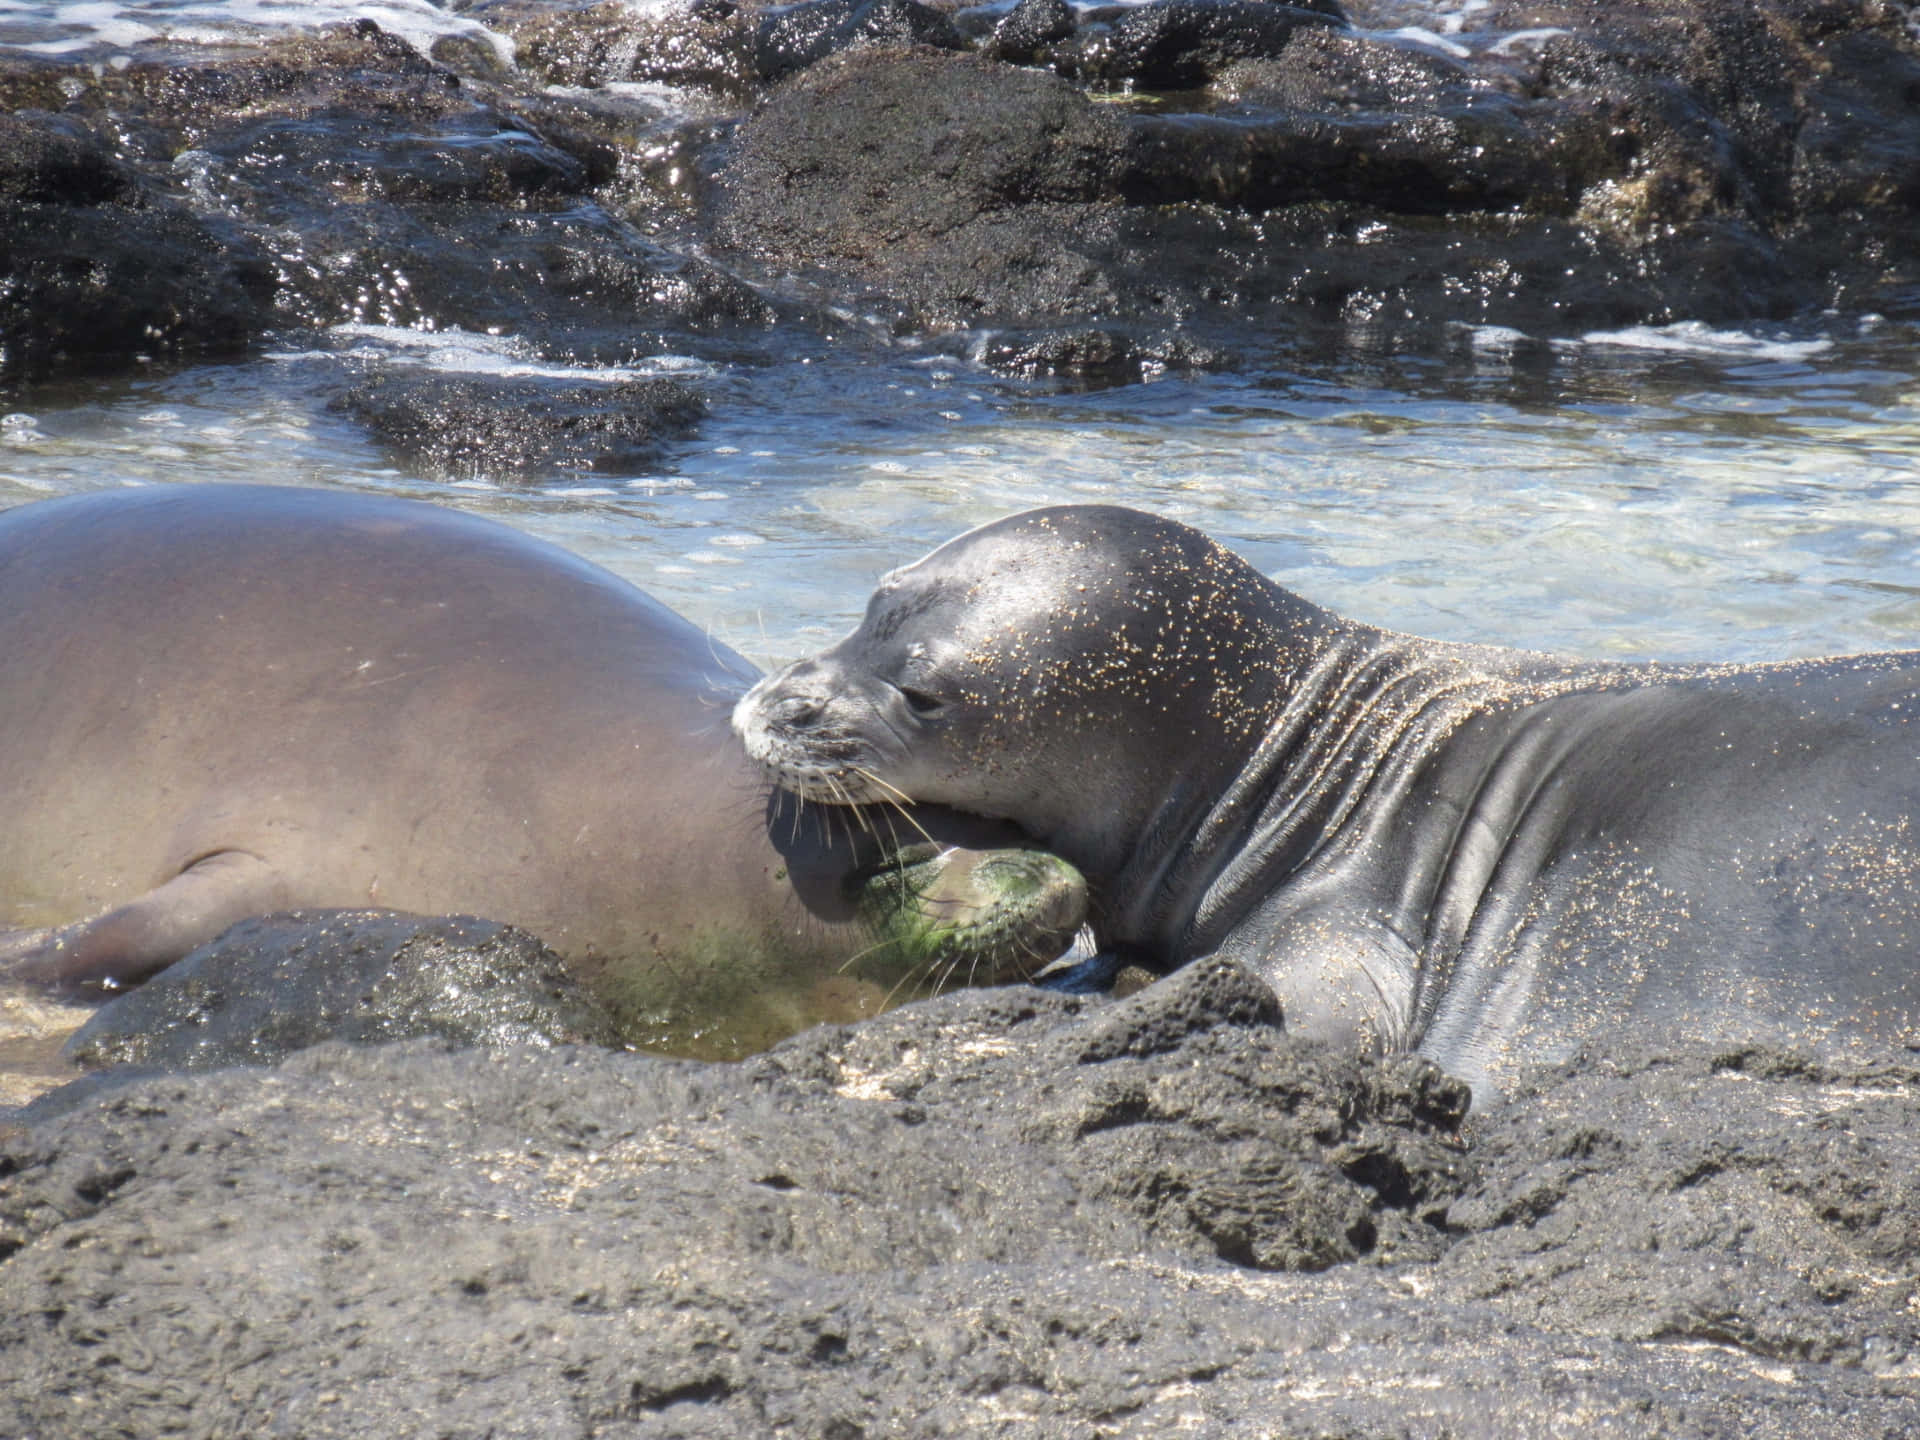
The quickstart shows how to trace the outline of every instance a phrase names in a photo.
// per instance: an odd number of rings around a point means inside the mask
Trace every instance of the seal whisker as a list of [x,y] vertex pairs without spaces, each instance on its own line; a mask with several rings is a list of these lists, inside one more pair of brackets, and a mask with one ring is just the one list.
[[865,766],[853,765],[849,767],[860,777],[884,792],[884,797],[904,805],[912,803],[913,797],[886,781]]
[[901,937],[885,936],[878,939],[849,957],[837,968],[837,973],[845,974],[862,961],[876,955],[889,948],[899,946],[905,943]]
[[[915,965],[892,986],[881,1001],[883,1009],[891,1008],[902,990],[917,983],[922,975],[930,974],[934,962],[929,962],[924,965]],[[932,993],[938,993],[937,983]]]

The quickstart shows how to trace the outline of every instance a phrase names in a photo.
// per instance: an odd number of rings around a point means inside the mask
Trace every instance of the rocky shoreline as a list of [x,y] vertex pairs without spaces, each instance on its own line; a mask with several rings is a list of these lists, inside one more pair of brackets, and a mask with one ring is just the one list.
[[[425,53],[370,21],[244,47],[135,46],[107,62],[6,56],[0,79],[0,385],[255,353],[272,338],[359,322],[504,334],[557,366],[643,366],[664,356],[741,368],[782,364],[821,335],[945,347],[999,372],[1109,385],[1184,366],[1259,370],[1302,341],[1418,351],[1472,326],[1546,337],[1681,320],[1741,324],[1920,309],[1920,41],[1908,6],[1799,0],[1490,4],[1453,37],[1391,28],[1407,7],[1196,0],[1073,9],[1058,0],[973,8],[902,0],[820,0],[769,9],[716,0],[664,7],[483,0],[449,7],[512,42],[517,68],[472,35],[445,36]],[[492,387],[457,377],[425,387],[379,369],[340,380],[336,399],[408,464],[432,475],[549,473],[640,464],[698,424],[702,387],[678,374],[642,376],[600,426],[583,423],[577,376]],[[444,454],[422,439],[451,415],[471,439]]]
[[1022,988],[961,992],[850,1026],[810,1031],[751,1061],[716,1066],[568,1046],[320,1045],[266,1068],[139,1078],[0,1131],[0,1410],[26,1435],[830,1436],[1255,1434],[1300,1436],[1894,1436],[1909,1428],[1920,1394],[1920,1072],[1911,1055],[1841,1068],[1759,1049],[1650,1049],[1581,1056],[1493,1115],[1463,1118],[1465,1088],[1419,1060],[1368,1063],[1287,1038],[1269,992],[1234,967],[1201,965],[1121,1001]]

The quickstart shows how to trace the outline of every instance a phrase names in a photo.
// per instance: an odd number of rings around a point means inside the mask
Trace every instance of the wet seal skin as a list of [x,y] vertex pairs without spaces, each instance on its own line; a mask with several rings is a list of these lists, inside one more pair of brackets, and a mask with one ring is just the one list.
[[896,804],[854,811],[803,804],[769,789],[726,726],[727,710],[758,674],[748,662],[630,584],[555,547],[488,520],[413,501],[287,487],[142,487],[31,504],[0,514],[0,967],[15,978],[106,989],[138,982],[246,918],[302,906],[481,915],[531,931],[572,965],[637,1037],[723,1055],[953,983],[1021,978],[1067,948],[1085,907],[1081,879],[1000,822]]
[[1920,726],[1920,652],[1874,654],[1751,666],[1598,664],[1393,634],[1328,613],[1273,583],[1195,529],[1125,508],[1068,505],[1023,513],[974,530],[883,579],[858,630],[835,646],[758,683],[736,707],[733,725],[768,776],[797,795],[846,804],[893,793],[1011,822],[1085,873],[1102,948],[1161,972],[1212,954],[1246,963],[1275,987],[1291,1030],[1380,1052],[1414,1050],[1469,1081],[1483,1104],[1508,1088],[1519,1070],[1625,1033],[1840,1049],[1920,1039]]

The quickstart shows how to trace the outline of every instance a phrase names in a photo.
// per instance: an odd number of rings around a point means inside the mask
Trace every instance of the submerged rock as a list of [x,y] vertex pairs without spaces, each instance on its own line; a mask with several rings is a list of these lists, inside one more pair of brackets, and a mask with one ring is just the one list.
[[1023,377],[1050,377],[1088,388],[1131,382],[1173,371],[1224,369],[1231,363],[1228,353],[1175,332],[1134,336],[1101,327],[993,334],[982,343],[978,359],[997,373]]
[[702,398],[682,384],[665,378],[571,384],[533,378],[423,374],[389,371],[355,386],[336,399],[336,407],[365,421],[375,434],[418,472],[435,478],[466,479],[478,476],[536,478],[567,472],[644,469],[657,463],[670,441],[685,435],[705,411]]

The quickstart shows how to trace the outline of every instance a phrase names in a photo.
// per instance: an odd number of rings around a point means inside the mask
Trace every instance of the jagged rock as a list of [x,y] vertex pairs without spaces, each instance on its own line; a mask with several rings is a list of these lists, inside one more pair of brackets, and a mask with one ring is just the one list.
[[756,25],[754,41],[754,65],[762,79],[776,80],[841,51],[863,45],[923,45],[952,51],[966,47],[946,14],[912,0],[805,0],[764,12]]
[[1344,24],[1341,14],[1263,0],[1153,0],[1147,4],[1125,9],[1106,27],[1081,31],[1074,45],[1061,48],[1054,58],[1062,68],[1087,78],[1108,81],[1131,81],[1150,88],[1184,89],[1198,87],[1232,61],[1279,56],[1302,28],[1319,29]]
[[713,1066],[586,1049],[318,1046],[275,1067],[145,1079],[0,1134],[0,1407],[29,1433],[68,1434],[76,1412],[129,1433],[644,1435],[1129,1433],[1530,1436],[1574,1414],[1593,1437],[1818,1434],[1856,1440],[1902,1433],[1920,1396],[1914,1179],[1920,1167],[1920,1072],[1907,1057],[1864,1069],[1762,1051],[1583,1056],[1496,1113],[1461,1121],[1464,1088],[1418,1060],[1367,1061],[1287,1039],[1261,986],[1229,967],[1199,967],[1121,1003],[1020,988],[965,992],[799,1037],[747,1063]]

